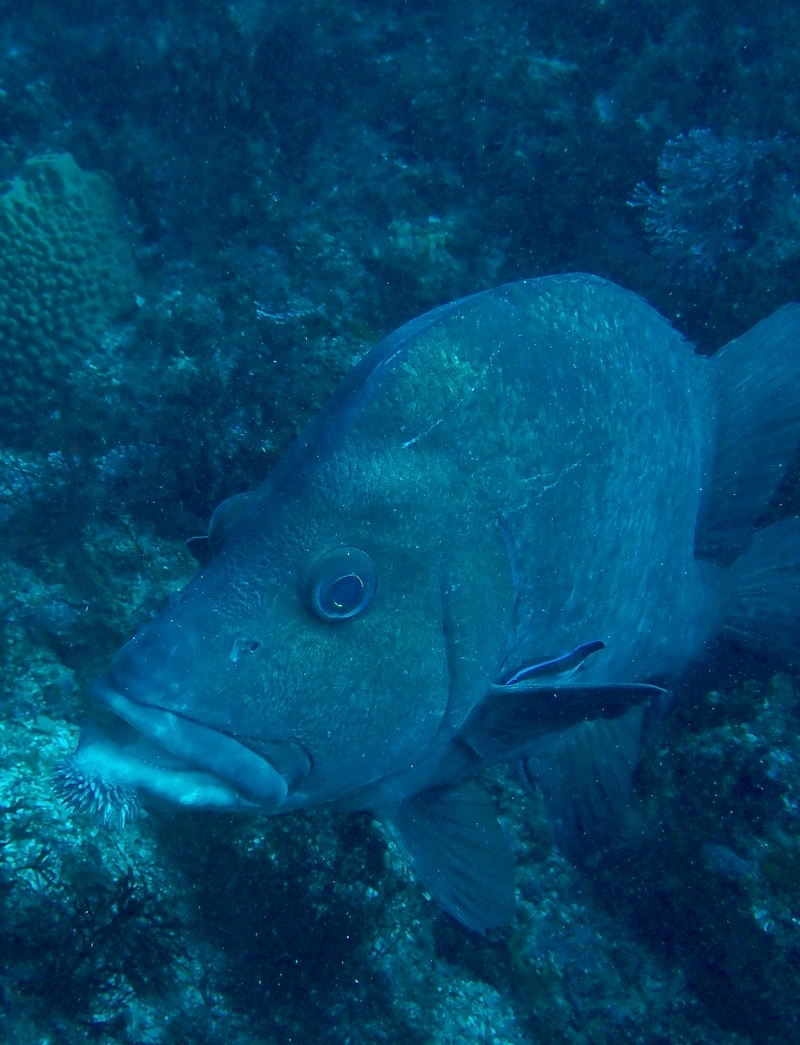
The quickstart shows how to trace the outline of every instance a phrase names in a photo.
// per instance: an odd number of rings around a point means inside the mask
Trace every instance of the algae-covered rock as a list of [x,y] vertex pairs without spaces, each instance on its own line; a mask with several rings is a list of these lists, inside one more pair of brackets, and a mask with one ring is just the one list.
[[131,249],[122,233],[116,192],[109,179],[99,173],[82,171],[70,154],[33,156],[0,196],[0,435],[27,443],[44,416],[64,407],[68,398],[67,379],[110,323],[133,308],[138,276]]

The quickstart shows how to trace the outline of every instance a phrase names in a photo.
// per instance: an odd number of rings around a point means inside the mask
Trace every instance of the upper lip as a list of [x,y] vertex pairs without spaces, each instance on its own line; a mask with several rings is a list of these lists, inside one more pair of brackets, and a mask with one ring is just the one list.
[[197,722],[175,712],[153,705],[135,702],[121,693],[104,676],[92,687],[92,696],[143,735],[156,742],[161,748],[194,767],[205,770],[229,783],[239,792],[263,807],[276,808],[284,803],[288,788],[286,779],[265,759],[230,735]]

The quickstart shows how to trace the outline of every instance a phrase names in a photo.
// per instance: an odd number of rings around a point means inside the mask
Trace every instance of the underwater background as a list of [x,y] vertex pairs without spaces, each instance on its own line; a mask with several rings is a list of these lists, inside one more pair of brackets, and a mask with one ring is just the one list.
[[[630,815],[621,834],[579,869],[557,854],[541,807],[505,768],[484,774],[518,857],[516,923],[479,937],[431,903],[370,816],[314,812],[270,819],[152,811],[120,830],[70,810],[53,794],[52,771],[75,744],[89,685],[121,643],[197,570],[183,542],[202,532],[221,499],[254,486],[355,361],[394,327],[438,304],[513,279],[571,270],[591,271],[639,292],[707,354],[800,294],[800,5],[786,2],[687,0],[436,0],[239,0],[30,0],[0,5],[0,968],[0,1040],[17,1043],[181,1043],[358,1045],[767,1043],[800,1040],[800,698],[795,668],[721,647],[679,685],[673,710],[639,766]],[[775,505],[775,517],[800,510],[797,467]]]

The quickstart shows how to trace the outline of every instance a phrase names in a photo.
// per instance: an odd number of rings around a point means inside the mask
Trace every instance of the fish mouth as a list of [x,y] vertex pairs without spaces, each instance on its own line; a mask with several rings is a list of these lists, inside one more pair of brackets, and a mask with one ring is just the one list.
[[[286,801],[289,782],[268,760],[235,737],[158,706],[136,702],[122,694],[104,676],[91,688],[92,699],[134,730],[134,740],[122,745],[115,744],[104,736],[100,740],[94,733],[84,751],[84,763],[91,754],[100,775],[99,761],[105,764],[105,778],[128,780],[132,786],[174,803],[197,806],[260,808],[265,811],[277,811]],[[75,757],[81,756],[82,743]]]

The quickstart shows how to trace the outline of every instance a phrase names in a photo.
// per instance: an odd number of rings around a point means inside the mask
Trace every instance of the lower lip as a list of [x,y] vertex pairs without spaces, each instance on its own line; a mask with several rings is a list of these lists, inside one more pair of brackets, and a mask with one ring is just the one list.
[[92,693],[98,700],[145,737],[151,739],[166,751],[190,765],[208,772],[232,785],[237,791],[267,810],[278,809],[286,800],[287,782],[268,762],[230,736],[158,707],[137,704],[110,687],[97,683]]

